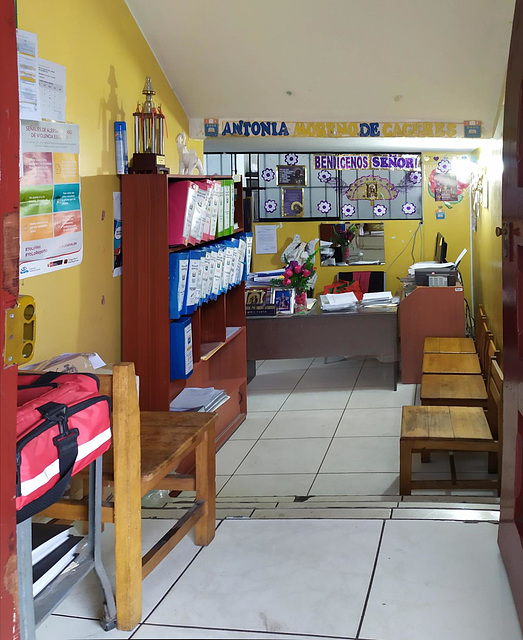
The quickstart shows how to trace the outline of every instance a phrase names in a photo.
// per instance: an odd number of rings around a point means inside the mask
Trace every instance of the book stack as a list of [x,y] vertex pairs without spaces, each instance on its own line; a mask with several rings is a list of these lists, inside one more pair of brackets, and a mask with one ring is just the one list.
[[33,597],[37,596],[43,589],[68,568],[78,555],[80,547],[84,539],[82,536],[72,535],[72,526],[66,525],[32,523],[32,555],[33,577]]
[[364,293],[362,303],[365,307],[376,306],[389,305],[393,303],[393,297],[391,291],[384,291],[380,292]]
[[230,179],[217,180],[203,179],[190,179],[169,183],[169,245],[194,245],[232,234],[235,228],[234,214],[235,202],[235,191],[234,180]]
[[184,411],[211,412],[215,410],[229,399],[229,397],[224,390],[212,387],[206,388],[197,388],[187,387],[170,403],[170,411]]
[[245,280],[249,271],[252,252],[252,233],[242,233],[228,239],[196,249],[169,253],[169,296],[170,318],[176,320],[185,315],[190,315],[201,305],[211,300],[216,300],[218,296]]

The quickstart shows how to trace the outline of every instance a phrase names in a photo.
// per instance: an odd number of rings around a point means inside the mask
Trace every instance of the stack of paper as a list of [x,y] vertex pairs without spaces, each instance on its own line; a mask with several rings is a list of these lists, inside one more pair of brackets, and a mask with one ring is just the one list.
[[248,274],[248,286],[265,285],[271,285],[273,279],[279,279],[283,280],[284,268],[275,270],[263,272],[254,272]]
[[367,293],[363,294],[363,298],[362,303],[366,306],[375,305],[392,304],[392,293],[389,291],[379,292]]
[[170,411],[186,412],[184,411],[209,412],[214,411],[229,399],[229,397],[224,390],[212,388],[197,388],[187,387],[170,403]]
[[37,595],[70,565],[79,553],[79,549],[84,540],[82,536],[70,535],[72,526],[50,524],[32,523],[32,554],[33,576],[33,598]]
[[354,293],[352,292],[347,292],[345,293],[320,295],[321,310],[326,311],[338,311],[353,308],[355,307],[358,301]]

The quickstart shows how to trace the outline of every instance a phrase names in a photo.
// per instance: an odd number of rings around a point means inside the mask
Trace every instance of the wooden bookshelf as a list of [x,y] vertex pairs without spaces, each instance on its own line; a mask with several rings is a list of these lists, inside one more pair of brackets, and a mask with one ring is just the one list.
[[[231,398],[217,410],[216,438],[218,447],[225,442],[246,417],[246,356],[245,287],[242,283],[199,307],[191,316],[194,370],[188,379],[170,380],[169,253],[194,248],[184,246],[170,247],[168,243],[169,216],[168,211],[168,182],[192,179],[225,179],[231,176],[185,176],[158,174],[134,174],[122,176],[122,224],[125,231],[122,246],[123,269],[122,314],[122,355],[124,360],[134,362],[140,381],[140,406],[142,410],[165,411],[176,395],[187,386],[222,388]],[[243,231],[242,182],[235,182],[234,234]],[[223,240],[220,238],[197,247]]]

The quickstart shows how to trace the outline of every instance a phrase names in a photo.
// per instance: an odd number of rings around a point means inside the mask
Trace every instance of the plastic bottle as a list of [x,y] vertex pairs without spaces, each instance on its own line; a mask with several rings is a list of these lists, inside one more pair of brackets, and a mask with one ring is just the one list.
[[123,121],[115,121],[114,126],[115,147],[116,161],[116,174],[124,174],[128,173],[128,163],[127,142],[126,123]]

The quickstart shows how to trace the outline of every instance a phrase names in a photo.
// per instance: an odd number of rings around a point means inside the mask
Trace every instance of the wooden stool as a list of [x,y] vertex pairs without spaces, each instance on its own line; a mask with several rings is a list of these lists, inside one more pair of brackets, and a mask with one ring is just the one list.
[[482,376],[478,375],[464,375],[422,374],[420,397],[422,405],[455,406],[465,406],[486,407],[488,398],[487,389]]
[[424,353],[468,353],[475,354],[476,350],[474,340],[471,338],[456,338],[426,337],[424,343]]
[[[208,545],[215,535],[215,443],[214,426],[217,414],[186,412],[139,412],[134,363],[122,363],[113,367],[113,375],[100,375],[100,393],[111,397],[113,401],[112,423],[113,437],[112,447],[103,458],[103,481],[105,485],[113,485],[114,503],[104,503],[102,510],[102,522],[115,522],[115,550],[117,627],[122,630],[132,630],[141,621],[142,581],[194,526],[196,545]],[[143,558],[141,552],[141,498],[153,489],[183,490],[196,491],[196,499],[193,505]],[[44,516],[71,521],[87,521],[87,500],[64,499],[42,512]],[[178,475],[172,472],[187,455],[195,453],[195,470],[193,475]]]
[[424,353],[422,367],[422,374],[452,374],[475,375],[481,375],[481,368],[478,356],[474,353]]
[[499,490],[499,480],[472,480],[460,481],[456,479],[454,469],[451,480],[430,480],[416,481],[412,480],[412,453],[427,451],[449,451],[491,452],[500,455],[499,443],[493,437],[483,409],[475,407],[403,406],[400,445],[400,495],[410,495],[413,489],[454,488],[486,488]]

